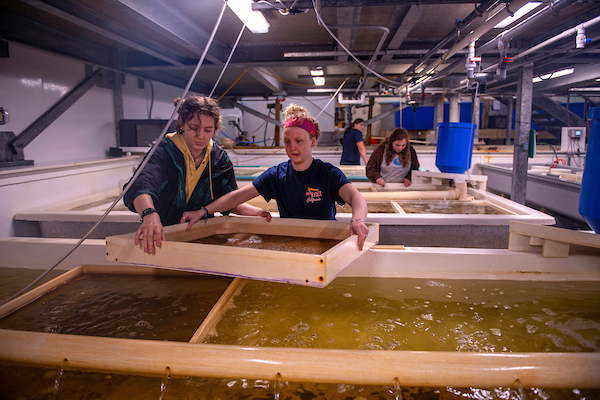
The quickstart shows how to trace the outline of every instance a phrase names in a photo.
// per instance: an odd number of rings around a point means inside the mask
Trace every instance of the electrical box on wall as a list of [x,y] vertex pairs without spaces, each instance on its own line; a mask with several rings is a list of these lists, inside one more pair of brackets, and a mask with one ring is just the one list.
[[586,127],[563,127],[561,134],[561,151],[572,153],[583,152],[585,151],[586,143]]
[[236,108],[230,109],[223,108],[221,111],[222,122],[220,131],[216,133],[213,139],[218,142],[222,142],[224,139],[235,140],[243,131],[243,115],[242,110]]

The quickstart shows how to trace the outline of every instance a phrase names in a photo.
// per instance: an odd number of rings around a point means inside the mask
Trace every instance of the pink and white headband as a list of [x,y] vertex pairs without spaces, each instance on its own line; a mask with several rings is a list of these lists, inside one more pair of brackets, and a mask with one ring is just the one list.
[[299,119],[295,118],[293,119],[289,119],[285,122],[284,127],[284,129],[288,127],[297,127],[301,128],[305,130],[312,136],[316,138],[317,134],[317,130],[315,125],[311,122],[309,120],[305,119],[301,121]]

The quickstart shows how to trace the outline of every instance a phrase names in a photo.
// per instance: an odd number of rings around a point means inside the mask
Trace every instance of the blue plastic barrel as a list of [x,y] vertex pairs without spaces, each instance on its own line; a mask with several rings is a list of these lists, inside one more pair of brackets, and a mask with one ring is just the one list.
[[471,166],[474,137],[476,125],[470,123],[448,122],[438,123],[438,135],[436,157],[436,166],[441,172],[450,173],[465,173]]
[[585,161],[585,165],[580,194],[579,208],[579,212],[596,234],[600,234],[600,108],[592,108],[589,113],[589,117],[591,121],[591,125],[589,139]]

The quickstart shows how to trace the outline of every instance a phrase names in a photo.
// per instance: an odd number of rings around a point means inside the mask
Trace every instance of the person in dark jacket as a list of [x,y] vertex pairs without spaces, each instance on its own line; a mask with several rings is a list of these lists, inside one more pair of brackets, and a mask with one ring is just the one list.
[[367,164],[366,171],[366,175],[369,180],[382,186],[388,183],[402,183],[407,187],[412,184],[412,170],[419,170],[419,163],[416,152],[408,140],[408,132],[402,128],[398,128],[391,133],[373,152]]
[[[233,166],[226,152],[211,139],[221,125],[221,114],[218,104],[215,100],[202,96],[192,96],[182,103],[175,132],[167,134],[154,153],[139,176],[124,196],[124,203],[132,211],[140,214],[142,222],[136,233],[135,246],[142,237],[144,252],[153,253],[156,246],[160,247],[164,237],[163,226],[180,223],[183,212],[199,209],[225,194],[237,189]],[[232,209],[234,213],[244,215],[261,215],[270,219],[270,214],[259,208],[243,203]]]

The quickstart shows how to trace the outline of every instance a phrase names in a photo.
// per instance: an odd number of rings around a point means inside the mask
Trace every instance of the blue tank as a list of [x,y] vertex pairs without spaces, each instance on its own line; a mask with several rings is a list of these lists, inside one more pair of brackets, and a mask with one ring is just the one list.
[[591,125],[587,150],[580,194],[579,208],[579,212],[596,234],[600,233],[600,108],[592,108],[589,113],[589,117],[591,121]]
[[453,122],[443,122],[438,124],[438,135],[436,157],[436,166],[441,172],[450,173],[465,173],[471,166],[474,138],[474,133],[476,128],[476,124]]

